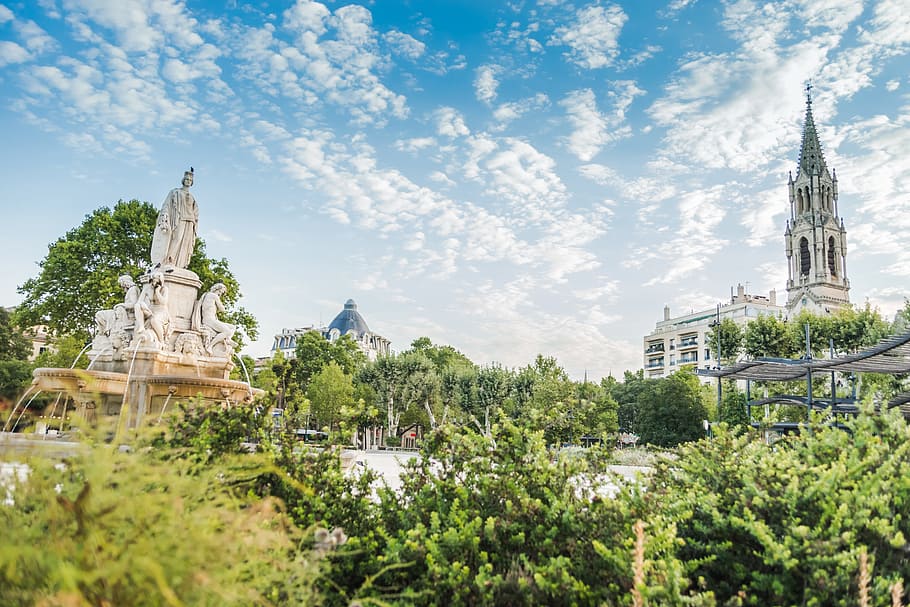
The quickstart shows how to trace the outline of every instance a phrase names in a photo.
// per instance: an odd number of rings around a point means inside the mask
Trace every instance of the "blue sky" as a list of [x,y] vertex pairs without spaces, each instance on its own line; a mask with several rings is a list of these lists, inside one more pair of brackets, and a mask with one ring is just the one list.
[[328,321],[353,297],[369,324],[402,351],[418,335],[457,347],[478,363],[527,364],[538,353],[555,355],[574,377],[597,377],[641,366],[641,342],[669,303],[674,314],[715,305],[739,282],[751,293],[785,295],[784,225],[788,212],[787,173],[796,169],[807,81],[813,82],[813,111],[828,164],[837,171],[849,247],[847,269],[854,303],[870,302],[891,316],[910,292],[910,77],[910,16],[905,0],[572,2],[560,1],[199,2],[191,0],[0,0],[0,152],[4,263],[0,264],[0,304],[17,304],[16,287],[33,274],[48,245],[97,207],[136,197],[158,205],[190,165],[195,167],[201,231],[213,256],[227,257],[244,290],[243,303],[261,322],[262,337],[247,352],[263,356],[279,329]]

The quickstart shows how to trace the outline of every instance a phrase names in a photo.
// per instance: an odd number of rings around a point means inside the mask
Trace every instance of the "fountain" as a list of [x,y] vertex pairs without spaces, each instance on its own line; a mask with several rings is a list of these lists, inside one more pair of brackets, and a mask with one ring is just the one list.
[[121,431],[137,428],[150,416],[160,418],[171,399],[200,399],[209,403],[247,404],[261,391],[250,387],[249,383],[229,379],[237,344],[232,339],[237,327],[218,319],[225,309],[220,299],[226,288],[219,282],[199,297],[202,284],[197,275],[187,268],[194,247],[198,222],[198,207],[189,189],[195,177],[192,169],[184,174],[183,185],[168,194],[159,213],[150,253],[150,269],[140,277],[138,286],[129,275],[120,276],[119,283],[124,292],[124,300],[112,309],[98,311],[95,317],[96,328],[89,355],[90,369],[39,368],[34,371],[33,389],[45,392],[64,392],[76,402],[77,416],[93,425],[103,421]]

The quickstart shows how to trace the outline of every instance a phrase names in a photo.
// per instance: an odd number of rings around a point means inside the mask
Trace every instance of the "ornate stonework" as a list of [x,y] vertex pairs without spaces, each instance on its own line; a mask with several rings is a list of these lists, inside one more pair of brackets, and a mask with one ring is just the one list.
[[791,214],[785,230],[786,253],[788,261],[787,302],[788,315],[793,316],[805,308],[814,313],[825,314],[850,306],[846,261],[847,252],[846,233],[843,219],[838,216],[838,188],[836,172],[829,171],[824,158],[812,114],[811,97],[807,95],[807,106],[797,176],[789,179],[789,194]]

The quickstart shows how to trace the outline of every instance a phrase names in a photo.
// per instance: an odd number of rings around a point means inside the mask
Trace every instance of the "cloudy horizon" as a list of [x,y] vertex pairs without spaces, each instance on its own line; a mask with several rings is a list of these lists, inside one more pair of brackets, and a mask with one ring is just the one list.
[[796,169],[808,81],[812,84],[813,112],[827,164],[836,170],[849,250],[846,264],[853,304],[869,303],[891,317],[909,295],[910,251],[899,239],[910,225],[910,16],[901,0],[783,0],[778,2],[671,0],[662,3],[538,1],[490,2],[210,2],[187,0],[0,0],[0,64],[5,264],[0,265],[0,305],[19,303],[16,287],[35,274],[46,247],[98,207],[134,197],[158,205],[190,165],[195,166],[201,233],[212,257],[227,257],[244,293],[242,304],[260,321],[261,336],[245,353],[266,356],[275,332],[329,321],[352,297],[372,330],[390,339],[399,352],[421,335],[459,349],[479,364],[527,365],[539,353],[555,356],[574,378],[596,378],[642,367],[641,344],[669,304],[674,315],[724,302],[738,283],[757,295],[776,289],[779,303],[785,300],[784,224],[789,214],[786,180]]

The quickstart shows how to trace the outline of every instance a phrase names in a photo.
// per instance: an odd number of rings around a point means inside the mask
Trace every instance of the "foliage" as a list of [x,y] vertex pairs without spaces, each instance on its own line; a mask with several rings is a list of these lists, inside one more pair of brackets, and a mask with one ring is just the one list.
[[759,316],[747,325],[744,334],[744,352],[751,358],[767,357],[782,358],[790,357],[796,348],[787,329],[787,323],[776,316],[768,314]]
[[[95,313],[122,301],[123,293],[117,282],[119,275],[128,274],[135,278],[147,271],[152,237],[158,212],[152,204],[133,200],[128,202],[120,201],[112,208],[102,207],[87,215],[80,225],[72,229],[48,247],[48,254],[39,264],[40,271],[37,276],[29,279],[17,289],[25,297],[17,312],[21,323],[27,326],[45,324],[55,334],[74,334],[85,340],[93,329]],[[239,286],[225,259],[216,260],[206,257],[204,241],[198,239],[188,268],[198,274],[204,291],[216,282],[223,282],[228,289],[222,300],[228,310],[227,320],[240,326],[252,340],[257,337],[257,323],[251,315],[236,304],[240,296]]]
[[431,340],[427,337],[421,337],[414,340],[411,344],[411,349],[403,353],[414,352],[421,353],[429,359],[433,364],[438,372],[448,369],[450,370],[461,369],[472,369],[475,365],[465,355],[450,345],[441,345],[433,344]]
[[209,464],[228,454],[238,454],[250,451],[246,443],[261,442],[266,445],[272,419],[259,408],[247,405],[216,407],[205,405],[202,400],[193,402],[181,402],[176,405],[177,413],[170,418],[166,431],[159,431],[147,439],[154,448],[160,450],[166,457],[177,457],[201,464]]
[[716,593],[718,601],[759,605],[857,605],[856,573],[860,550],[868,550],[874,563],[873,594],[884,598],[895,579],[910,579],[910,562],[907,558],[910,519],[902,515],[910,498],[910,479],[902,472],[910,463],[910,430],[896,410],[887,415],[862,414],[847,431],[825,426],[778,441],[772,449],[749,434],[738,437],[719,430],[714,439],[682,447],[674,463],[659,463],[644,503],[673,522],[683,543],[679,557],[696,565],[692,573]]
[[749,421],[746,406],[746,395],[736,388],[735,382],[729,381],[723,387],[723,395],[720,409],[717,417],[718,421],[725,423],[732,428],[737,428],[741,429],[748,425]]
[[312,604],[320,599],[313,585],[320,568],[319,554],[302,548],[304,534],[288,520],[277,500],[253,498],[235,490],[236,480],[263,463],[249,459],[241,467],[228,463],[191,472],[179,459],[164,462],[139,453],[116,453],[106,446],[85,447],[82,453],[60,465],[47,458],[28,461],[28,479],[21,479],[8,494],[14,505],[0,506],[0,523],[4,530],[4,541],[0,543],[0,605],[257,605]]
[[700,385],[697,378],[691,372],[679,371],[661,381],[652,383],[642,396],[638,404],[638,413],[635,432],[640,435],[642,442],[664,447],[675,446],[684,442],[696,440],[704,436],[703,423],[708,414],[702,401]]
[[0,360],[0,399],[14,400],[26,389],[31,381],[33,368],[32,364],[26,361],[20,360]]
[[[545,446],[543,436],[504,419],[492,425],[490,437],[449,425],[441,427],[428,443],[421,459],[415,460],[404,479],[401,496],[387,490],[380,491],[383,532],[381,537],[351,538],[348,549],[377,551],[375,557],[363,562],[352,580],[346,572],[328,572],[340,587],[361,587],[354,595],[365,605],[368,599],[411,605],[532,605],[617,604],[632,585],[631,542],[633,521],[622,501],[593,498],[586,488],[593,487],[600,466],[582,457],[554,457]],[[662,533],[663,537],[648,547],[661,564],[679,563],[667,554],[673,549],[672,533]],[[367,579],[376,579],[372,588],[362,584]]]
[[294,377],[300,390],[306,392],[312,378],[331,362],[335,362],[345,374],[353,375],[367,359],[350,335],[345,335],[334,341],[328,341],[318,331],[308,331],[296,341],[294,364]]
[[12,316],[6,308],[0,306],[0,361],[17,360],[22,361],[27,359],[32,351],[31,343],[23,333],[21,329],[14,321]]
[[353,406],[354,402],[353,398],[354,390],[351,376],[345,373],[335,361],[331,361],[311,378],[307,392],[307,396],[311,404],[311,412],[318,424],[310,424],[315,427],[327,428],[330,434],[340,417],[341,413],[344,408]]
[[742,351],[744,336],[742,327],[730,318],[723,318],[719,324],[714,324],[709,332],[707,332],[705,338],[707,347],[711,348],[717,355],[718,342],[720,347],[719,355],[722,362],[726,362],[735,361]]

